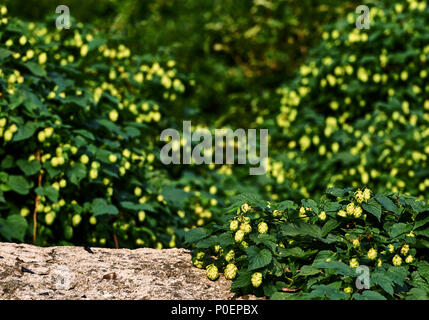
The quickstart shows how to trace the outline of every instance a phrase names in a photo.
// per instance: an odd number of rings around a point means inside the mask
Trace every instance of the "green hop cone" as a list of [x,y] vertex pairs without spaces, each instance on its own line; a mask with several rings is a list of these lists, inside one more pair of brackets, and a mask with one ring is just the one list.
[[194,266],[200,269],[202,269],[204,264],[203,261],[199,260],[195,257],[193,257],[192,260]]
[[230,223],[230,230],[233,231],[237,230],[239,226],[239,222],[236,220],[232,220]]
[[251,278],[251,282],[253,286],[253,287],[257,288],[258,287],[262,284],[262,273],[258,272],[254,272],[256,273],[253,273]]
[[213,281],[217,279],[219,276],[218,268],[213,264],[211,264],[206,267],[206,273],[208,278]]
[[228,262],[232,261],[234,259],[235,255],[235,254],[234,250],[230,249],[232,250],[229,250],[225,256],[225,260]]
[[263,222],[260,222],[258,225],[258,232],[262,234],[263,234],[267,233],[268,229],[268,227],[267,223]]
[[235,278],[237,273],[238,268],[233,264],[228,264],[225,269],[224,271],[224,275],[226,279],[231,280]]
[[243,230],[239,230],[235,233],[235,237],[234,237],[236,242],[241,242],[243,239],[245,234]]

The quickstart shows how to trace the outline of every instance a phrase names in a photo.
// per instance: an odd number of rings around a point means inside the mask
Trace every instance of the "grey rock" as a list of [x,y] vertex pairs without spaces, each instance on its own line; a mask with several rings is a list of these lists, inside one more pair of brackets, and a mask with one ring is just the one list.
[[[0,299],[50,300],[48,299],[69,300],[81,299],[96,300],[104,299],[125,300],[138,300],[145,299],[156,300],[201,299],[206,300],[217,299],[224,300],[237,298],[230,290],[231,281],[227,280],[222,276],[216,281],[211,281],[205,276],[205,271],[192,266],[190,251],[183,249],[166,249],[160,250],[145,248],[132,250],[126,249],[91,248],[93,255],[86,251],[84,247],[39,247],[26,244],[0,243]],[[253,295],[239,299],[254,299]],[[34,274],[27,272],[22,270],[31,270]]]

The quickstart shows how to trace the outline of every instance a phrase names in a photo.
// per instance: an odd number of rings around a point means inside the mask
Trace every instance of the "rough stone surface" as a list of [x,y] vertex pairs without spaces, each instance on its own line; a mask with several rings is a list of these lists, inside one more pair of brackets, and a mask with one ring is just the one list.
[[[235,299],[234,294],[229,290],[231,282],[222,276],[216,281],[211,281],[205,276],[205,271],[192,266],[190,251],[183,249],[172,249],[158,250],[146,248],[132,250],[122,249],[91,248],[93,255],[81,247],[40,247],[24,244],[0,243],[0,299],[88,299],[92,300],[105,299],[125,300],[136,299],[176,300],[181,299]],[[107,279],[111,273],[115,273],[116,278]]]

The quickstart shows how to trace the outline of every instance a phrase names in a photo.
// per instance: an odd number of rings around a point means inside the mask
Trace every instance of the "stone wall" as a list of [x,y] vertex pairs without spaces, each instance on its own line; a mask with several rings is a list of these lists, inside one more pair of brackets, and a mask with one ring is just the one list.
[[198,269],[192,266],[190,251],[183,249],[172,249],[158,250],[146,248],[132,250],[122,249],[90,248],[89,252],[82,247],[40,247],[24,244],[0,243],[0,299],[114,299],[118,300],[133,299],[235,299],[234,294],[229,290],[231,282],[222,276],[216,281],[210,281],[205,274],[205,270]]

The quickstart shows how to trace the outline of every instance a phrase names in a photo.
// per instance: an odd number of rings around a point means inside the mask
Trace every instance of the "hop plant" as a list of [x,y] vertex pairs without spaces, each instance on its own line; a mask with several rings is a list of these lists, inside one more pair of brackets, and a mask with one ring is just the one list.
[[253,286],[253,287],[257,288],[258,287],[262,284],[262,273],[258,272],[256,272],[252,274],[251,278],[251,282]]
[[233,280],[236,276],[238,268],[237,269],[236,265],[230,263],[230,264],[227,265],[224,271],[224,275],[226,279],[231,280]]
[[219,276],[218,268],[213,264],[211,264],[206,267],[206,274],[209,279],[213,281],[217,279]]
[[229,250],[225,256],[225,260],[228,262],[232,261],[234,259],[235,255],[235,253],[233,249]]
[[246,233],[242,230],[238,230],[235,234],[234,238],[236,242],[242,242],[245,234]]
[[267,233],[268,229],[268,227],[267,223],[263,222],[260,222],[258,225],[258,231],[260,234],[264,234]]
[[392,260],[393,265],[396,266],[400,266],[402,263],[402,259],[399,255],[395,255]]
[[239,226],[239,222],[236,220],[232,220],[230,223],[230,229],[231,231],[235,231],[237,230]]
[[373,248],[372,248],[368,251],[367,255],[370,260],[373,260],[377,258],[377,250]]

